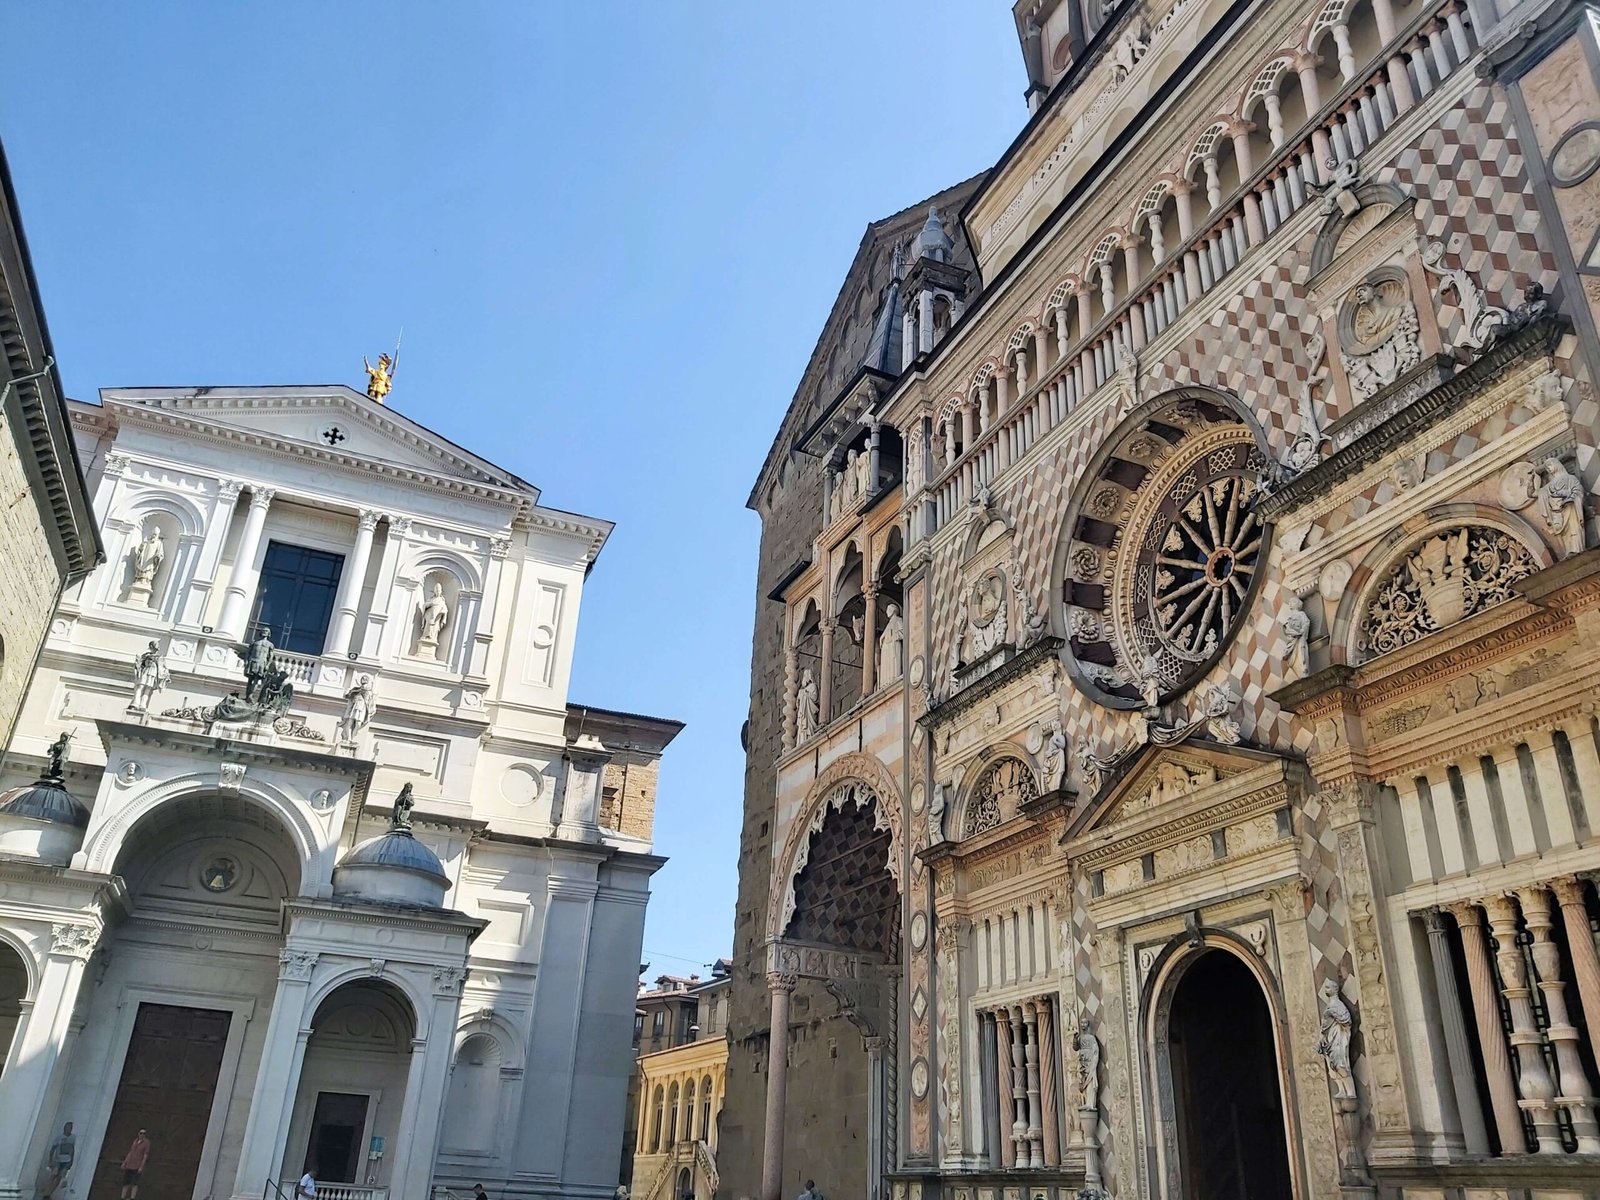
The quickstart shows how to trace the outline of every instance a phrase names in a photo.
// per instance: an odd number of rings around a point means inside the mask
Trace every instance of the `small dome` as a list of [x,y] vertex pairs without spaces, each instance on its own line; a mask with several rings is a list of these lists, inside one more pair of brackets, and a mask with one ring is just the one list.
[[340,867],[370,866],[412,871],[435,877],[448,884],[449,880],[438,857],[407,830],[391,830],[353,848],[340,863]]
[[450,885],[450,880],[436,855],[406,828],[391,828],[388,832],[355,846],[337,865],[333,878],[334,895],[364,900],[439,908]]
[[0,793],[0,813],[8,816],[87,829],[90,819],[89,809],[69,793],[64,784],[62,759],[67,745],[64,737],[51,747],[49,762],[45,770],[35,782]]

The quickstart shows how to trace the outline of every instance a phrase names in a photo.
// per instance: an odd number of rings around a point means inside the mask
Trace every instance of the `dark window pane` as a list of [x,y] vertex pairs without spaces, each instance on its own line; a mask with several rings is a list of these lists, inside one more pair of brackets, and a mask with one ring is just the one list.
[[268,547],[262,566],[254,616],[249,630],[252,635],[258,626],[266,626],[276,647],[294,653],[317,655],[323,650],[343,564],[343,556],[272,541]]

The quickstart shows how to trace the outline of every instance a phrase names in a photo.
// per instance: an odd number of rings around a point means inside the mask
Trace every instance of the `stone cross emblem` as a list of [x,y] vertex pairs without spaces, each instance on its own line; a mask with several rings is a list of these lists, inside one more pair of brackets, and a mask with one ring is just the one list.
[[330,446],[336,446],[346,440],[347,436],[341,427],[337,425],[330,425],[322,431],[322,439]]

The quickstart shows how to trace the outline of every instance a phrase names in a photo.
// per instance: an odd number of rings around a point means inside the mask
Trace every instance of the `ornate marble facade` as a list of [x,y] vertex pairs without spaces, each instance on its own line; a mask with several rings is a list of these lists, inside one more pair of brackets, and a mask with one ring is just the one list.
[[[148,1124],[154,1147],[144,1183],[153,1194],[253,1197],[310,1167],[335,1200],[415,1200],[482,1182],[497,1195],[609,1198],[616,1184],[631,1055],[628,1037],[650,875],[662,864],[650,844],[659,758],[678,723],[569,704],[568,685],[585,577],[611,526],[541,505],[537,489],[360,393],[344,387],[117,389],[71,409],[108,560],[65,598],[55,618],[4,773],[9,800],[0,805],[0,1011],[17,1021],[0,1084],[0,1196],[35,1196],[48,1143],[66,1120],[76,1125],[77,1167],[56,1196],[114,1195],[132,1124]],[[40,764],[62,733],[65,765]]]
[[[721,1156],[735,1190],[776,1200],[810,1175],[826,1190],[911,1198],[1297,1196],[1573,1195],[1594,1193],[1600,964],[1593,931],[1600,808],[1596,402],[1600,136],[1600,51],[1589,19],[1567,5],[1323,0],[1235,5],[1188,0],[1101,6],[1022,1],[1015,6],[1035,110],[1023,134],[968,199],[946,258],[975,264],[958,293],[963,315],[888,371],[860,371],[828,396],[804,387],[752,493],[766,535],[751,728],[779,726],[779,736],[753,740],[746,832],[771,825],[771,851],[742,859],[740,962],[729,1079],[761,1078],[767,1124]],[[881,305],[917,309],[920,242],[884,221],[870,230],[845,291],[892,263]],[[845,472],[873,447],[881,495],[852,508],[820,501],[797,459]],[[893,601],[904,678],[881,679],[870,649]],[[829,1113],[812,1099],[827,1071],[868,1082]],[[856,1056],[848,1068],[820,1060],[822,1036]],[[850,339],[836,309],[818,354]]]

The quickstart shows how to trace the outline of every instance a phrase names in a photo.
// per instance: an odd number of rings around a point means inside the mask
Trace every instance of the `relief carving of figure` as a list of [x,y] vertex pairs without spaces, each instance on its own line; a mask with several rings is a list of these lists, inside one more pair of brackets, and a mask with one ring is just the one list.
[[449,620],[450,614],[449,608],[443,594],[443,585],[435,581],[429,598],[420,608],[420,634],[418,643],[419,649],[436,649],[439,637]]
[[128,707],[129,712],[145,712],[153,699],[169,682],[170,675],[157,642],[152,640],[136,659],[134,665],[134,696]]
[[968,623],[968,661],[977,661],[988,655],[1006,639],[1007,621],[1004,582],[998,572],[990,572],[974,584],[970,593],[967,607]]
[[1064,786],[1067,755],[1067,741],[1058,718],[1052,718],[1043,729],[1044,745],[1041,755],[1044,788],[1048,791],[1058,790]]
[[1330,978],[1322,984],[1321,993],[1323,1004],[1321,1023],[1321,1036],[1316,1049],[1325,1061],[1334,1099],[1338,1101],[1355,1101],[1356,1097],[1350,1054],[1353,1019],[1352,1013],[1341,997],[1338,982]]
[[1089,1018],[1085,1016],[1081,1019],[1078,1031],[1074,1040],[1078,1063],[1079,1105],[1081,1110],[1098,1110],[1100,1045],[1092,1029]]
[[1160,664],[1158,656],[1151,654],[1145,657],[1139,670],[1138,679],[1138,686],[1146,708],[1151,709],[1158,708],[1161,684],[1160,675]]
[[1340,325],[1343,344],[1341,362],[1358,399],[1367,399],[1421,361],[1418,318],[1415,307],[1407,297],[1405,286],[1396,279],[1385,279],[1375,283],[1363,282],[1352,293]]
[[796,736],[797,744],[804,743],[814,736],[818,727],[818,686],[814,675],[809,667],[802,670],[796,696]]
[[1569,472],[1558,458],[1552,456],[1545,459],[1538,472],[1543,482],[1537,494],[1540,513],[1551,531],[1561,541],[1564,552],[1569,555],[1580,552],[1584,547],[1583,488],[1579,480]]
[[375,712],[375,705],[371,675],[363,674],[345,694],[346,709],[338,724],[338,739],[341,745],[354,745],[358,733],[369,724]]
[[1319,331],[1313,334],[1307,344],[1307,352],[1313,368],[1300,393],[1297,404],[1298,432],[1285,457],[1284,465],[1295,474],[1302,473],[1321,461],[1321,450],[1324,434],[1316,414],[1317,392],[1329,374],[1325,360],[1326,340]]
[[1299,596],[1291,593],[1288,600],[1288,610],[1280,620],[1280,628],[1285,640],[1284,657],[1286,666],[1294,678],[1301,678],[1309,672],[1309,637],[1311,626],[1310,616],[1304,611],[1303,602]]
[[903,668],[903,653],[904,623],[898,606],[891,602],[886,605],[884,626],[879,638],[877,679],[880,686],[900,679]]
[[163,535],[159,526],[152,525],[145,538],[134,547],[130,554],[130,559],[133,575],[129,594],[131,598],[148,599],[153,588],[156,574],[165,556],[165,547]]

